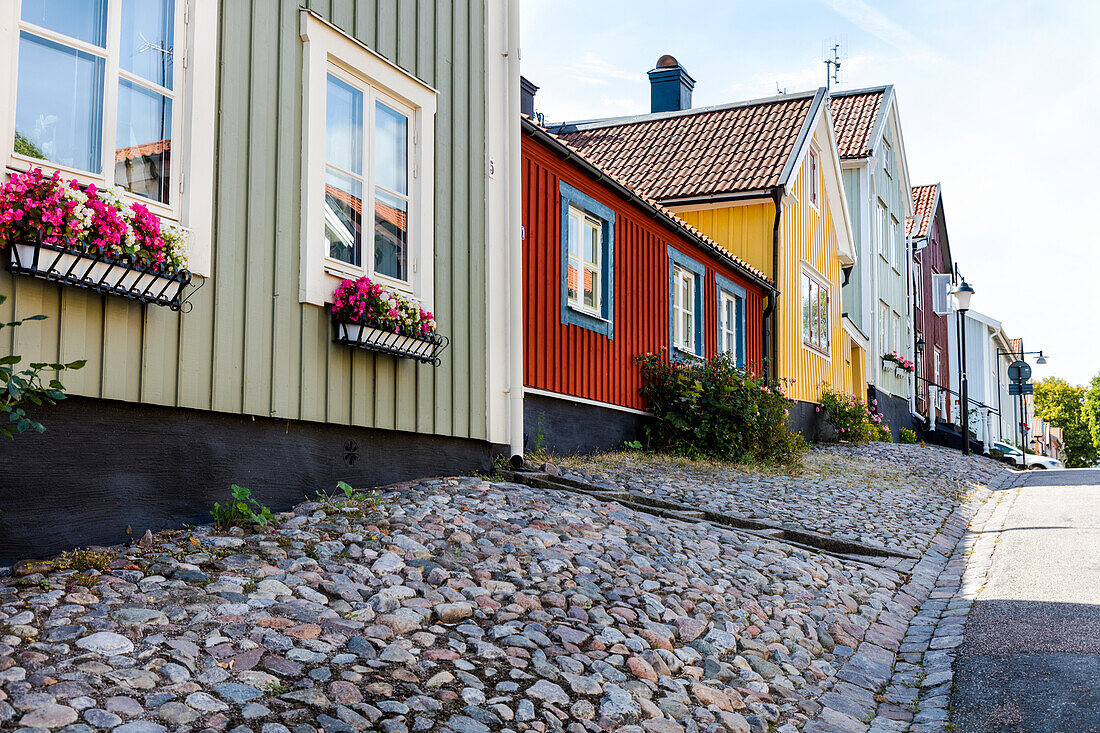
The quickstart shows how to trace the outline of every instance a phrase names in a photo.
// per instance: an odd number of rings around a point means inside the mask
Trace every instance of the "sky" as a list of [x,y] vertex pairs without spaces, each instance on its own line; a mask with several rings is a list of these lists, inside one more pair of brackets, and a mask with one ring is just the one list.
[[824,47],[839,38],[847,49],[838,90],[894,83],[912,185],[941,182],[951,249],[960,271],[976,290],[971,307],[1002,322],[1009,337],[1023,337],[1026,350],[1044,350],[1049,364],[1035,367],[1035,379],[1055,375],[1074,383],[1085,383],[1100,371],[1100,147],[1095,137],[1100,111],[1100,2],[1056,2],[925,0],[920,2],[838,0],[524,0],[521,73],[540,87],[535,108],[553,122],[649,112],[648,71],[665,52],[675,56],[695,80],[693,107],[775,95],[777,87],[793,93],[825,85]]

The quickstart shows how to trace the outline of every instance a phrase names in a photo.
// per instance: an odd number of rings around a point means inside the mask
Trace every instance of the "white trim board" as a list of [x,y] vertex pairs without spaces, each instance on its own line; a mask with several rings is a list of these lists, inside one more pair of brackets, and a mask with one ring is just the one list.
[[591,406],[610,409],[642,416],[652,416],[652,413],[646,411],[574,396],[525,386],[524,389],[524,395],[528,394],[563,400]]

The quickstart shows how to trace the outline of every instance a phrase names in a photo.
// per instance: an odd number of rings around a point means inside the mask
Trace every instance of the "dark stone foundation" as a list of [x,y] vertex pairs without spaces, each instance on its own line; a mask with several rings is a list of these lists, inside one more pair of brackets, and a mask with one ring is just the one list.
[[524,420],[525,448],[529,451],[540,449],[558,455],[584,454],[599,451],[621,449],[626,441],[642,440],[645,417],[639,414],[577,402],[566,398],[556,398],[527,393],[524,399]]
[[490,468],[496,447],[483,441],[299,421],[263,418],[72,397],[38,414],[47,427],[46,434],[25,434],[0,443],[0,563],[52,554],[77,546],[126,542],[128,525],[136,538],[146,530],[209,522],[212,503],[227,499],[231,483],[247,487],[260,502],[280,511],[344,480],[360,489],[428,476],[451,475]]

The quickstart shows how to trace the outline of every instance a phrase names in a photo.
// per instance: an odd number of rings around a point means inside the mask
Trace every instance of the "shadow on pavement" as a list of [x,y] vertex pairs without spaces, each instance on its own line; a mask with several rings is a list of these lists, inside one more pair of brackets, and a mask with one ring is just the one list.
[[954,666],[951,719],[961,733],[1041,733],[1100,732],[1100,605],[1035,601],[991,600],[974,602],[966,627],[966,641],[959,647]]

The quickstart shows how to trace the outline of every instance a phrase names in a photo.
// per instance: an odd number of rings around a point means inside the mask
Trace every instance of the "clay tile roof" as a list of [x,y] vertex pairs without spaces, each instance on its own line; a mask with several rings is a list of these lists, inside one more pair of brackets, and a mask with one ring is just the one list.
[[609,181],[634,192],[639,205],[648,207],[674,227],[681,229],[687,237],[694,239],[697,246],[726,261],[734,267],[770,285],[774,285],[774,280],[747,262],[734,255],[710,238],[681,219],[673,212],[645,194],[634,189],[623,179],[601,167],[587,155],[571,145],[563,136],[552,133],[527,116],[523,116],[523,123],[532,129],[542,133],[549,142],[596,169]]
[[938,196],[939,184],[932,184],[912,187],[913,215],[906,223],[906,235],[920,238],[928,235],[932,220],[934,219],[936,203]]
[[115,154],[116,158],[116,163],[124,160],[161,154],[170,151],[171,143],[171,139],[163,139],[158,141],[117,149]]
[[837,140],[838,151],[841,158],[856,158],[869,156],[872,152],[873,142],[871,138],[876,126],[885,96],[886,87],[863,90],[848,93],[839,92],[831,96],[830,103],[834,129]]
[[1009,341],[1010,349],[1018,355],[1022,350],[1022,338],[1010,338]]
[[556,128],[559,137],[597,166],[627,183],[631,188],[657,200],[666,200],[764,190],[779,185],[785,168],[795,149],[808,114],[814,109],[815,93],[785,95],[756,101],[669,113],[565,125]]

